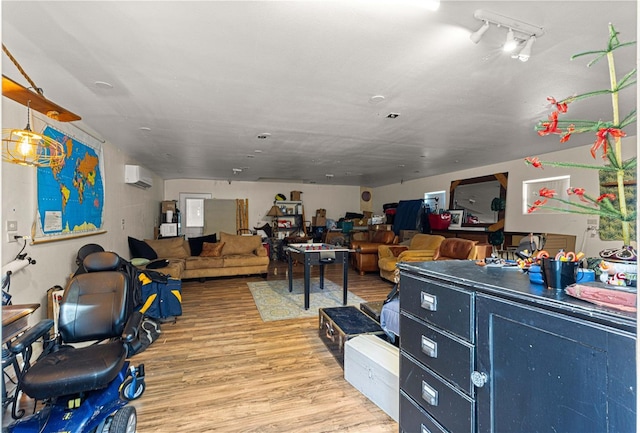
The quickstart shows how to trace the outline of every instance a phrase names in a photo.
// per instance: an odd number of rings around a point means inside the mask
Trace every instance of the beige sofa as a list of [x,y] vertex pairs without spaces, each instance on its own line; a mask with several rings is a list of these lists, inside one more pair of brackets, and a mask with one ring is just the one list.
[[156,253],[159,259],[167,259],[170,263],[165,267],[154,269],[156,271],[167,274],[175,278],[186,279],[228,276],[261,274],[266,277],[269,263],[269,258],[260,236],[242,236],[229,234],[222,232],[218,244],[209,244],[208,255],[204,252],[199,256],[191,256],[189,242],[181,238],[171,238],[145,241]]

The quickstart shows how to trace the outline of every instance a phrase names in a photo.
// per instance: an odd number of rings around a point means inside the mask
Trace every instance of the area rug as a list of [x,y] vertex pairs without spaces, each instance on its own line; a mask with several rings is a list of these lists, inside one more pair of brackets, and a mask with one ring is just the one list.
[[[342,287],[325,278],[323,291],[319,286],[319,278],[311,278],[310,291],[310,306],[309,310],[304,310],[304,279],[293,279],[293,289],[290,294],[288,287],[288,280],[253,282],[247,283],[263,321],[271,321],[310,317],[317,317],[319,308],[342,306],[343,292]],[[365,300],[348,291],[347,305],[358,305]]]

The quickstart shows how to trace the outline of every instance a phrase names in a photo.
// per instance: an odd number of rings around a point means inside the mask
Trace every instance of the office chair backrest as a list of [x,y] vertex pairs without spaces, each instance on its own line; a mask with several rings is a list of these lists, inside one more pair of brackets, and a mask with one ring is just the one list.
[[117,254],[110,252],[97,252],[86,257],[82,265],[90,272],[74,276],[68,285],[60,305],[59,324],[59,329],[63,342],[70,343],[118,337],[122,334],[127,318],[127,311],[126,306],[129,281],[124,273],[119,271],[120,259]]

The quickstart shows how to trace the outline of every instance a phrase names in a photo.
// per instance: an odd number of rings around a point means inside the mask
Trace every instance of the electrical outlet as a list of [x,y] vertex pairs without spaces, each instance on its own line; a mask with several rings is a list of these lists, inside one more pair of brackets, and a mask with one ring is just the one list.
[[14,232],[8,232],[7,235],[7,242],[12,243],[17,242],[16,235],[16,233]]
[[124,217],[121,221],[122,229],[124,232],[125,228],[125,221]]

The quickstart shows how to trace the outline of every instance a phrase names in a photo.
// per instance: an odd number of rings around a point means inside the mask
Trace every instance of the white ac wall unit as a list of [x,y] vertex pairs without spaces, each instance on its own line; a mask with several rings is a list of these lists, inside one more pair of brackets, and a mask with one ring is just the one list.
[[137,165],[125,165],[125,183],[141,188],[145,189],[153,186],[153,176],[151,172],[145,168]]

